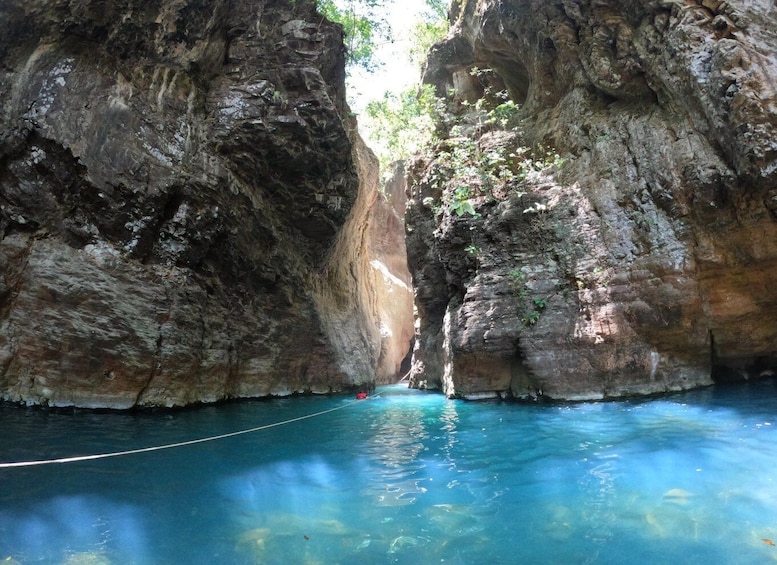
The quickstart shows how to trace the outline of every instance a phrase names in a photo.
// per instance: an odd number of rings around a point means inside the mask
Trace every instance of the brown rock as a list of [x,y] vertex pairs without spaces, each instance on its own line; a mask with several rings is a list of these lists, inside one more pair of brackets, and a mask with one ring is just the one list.
[[[763,3],[700,5],[657,1],[514,0],[495,2],[464,2],[449,44],[433,48],[425,76],[439,85],[452,85],[453,70],[474,66],[493,69],[521,107],[522,129],[508,132],[511,151],[540,144],[562,154],[563,166],[546,166],[496,192],[485,190],[472,200],[482,217],[458,216],[442,203],[449,202],[456,183],[434,184],[429,173],[440,160],[422,159],[411,168],[409,182],[408,245],[420,319],[413,364],[415,386],[441,386],[447,394],[476,398],[493,393],[571,399],[594,399],[686,389],[719,380],[767,374],[777,363],[777,291],[768,282],[777,272],[777,226],[773,195],[777,181],[777,14]],[[483,151],[496,132],[470,131]]]
[[324,20],[308,1],[165,1],[148,4],[120,0],[12,1],[0,3],[5,33],[0,39],[0,342],[0,398],[39,404],[119,407],[184,404],[240,397],[338,391],[375,384],[377,368],[385,379],[404,338],[381,335],[382,304],[370,264],[370,214],[378,195],[376,162],[357,135],[344,99],[344,63],[341,28]]

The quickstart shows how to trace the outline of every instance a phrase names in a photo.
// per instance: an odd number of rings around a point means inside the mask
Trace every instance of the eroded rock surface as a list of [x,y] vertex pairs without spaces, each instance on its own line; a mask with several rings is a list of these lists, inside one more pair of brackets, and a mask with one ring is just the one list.
[[393,167],[381,193],[377,195],[371,214],[368,255],[373,272],[381,325],[382,346],[377,374],[377,382],[381,384],[393,383],[408,373],[411,352],[414,338],[414,297],[412,281],[408,267],[405,234],[405,219],[407,196],[407,188],[404,164],[398,161]]
[[[438,159],[421,159],[411,166],[408,245],[420,319],[412,376],[416,386],[442,387],[447,394],[475,398],[501,395],[588,399],[681,390],[723,380],[769,375],[777,364],[777,149],[777,11],[772,1],[650,0],[483,0],[462,2],[453,12],[454,32],[432,51],[425,77],[443,95],[454,92],[450,107],[465,126],[458,128],[485,153],[496,144],[515,154],[536,155],[536,143],[562,155],[563,164],[536,168],[510,182],[507,191],[478,191],[470,200],[480,217],[452,213],[454,184],[432,179]],[[504,131],[473,119],[472,102],[503,88],[521,109],[522,126]],[[492,69],[489,76],[473,69]]]
[[370,263],[370,221],[377,203],[377,162],[359,138],[344,100],[342,31],[316,13],[311,2],[166,0],[161,2],[11,0],[0,3],[0,62],[0,398],[40,404],[120,407],[183,404],[237,397],[337,391],[374,384],[379,366],[384,377],[405,353],[386,359],[382,351],[402,349],[384,331],[375,269]]

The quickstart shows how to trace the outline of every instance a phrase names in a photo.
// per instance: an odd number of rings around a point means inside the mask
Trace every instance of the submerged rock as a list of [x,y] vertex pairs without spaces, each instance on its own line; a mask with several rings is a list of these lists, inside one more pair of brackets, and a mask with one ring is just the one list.
[[[124,0],[10,1],[0,4],[5,32],[0,42],[0,398],[28,403],[108,407],[169,406],[239,397],[337,391],[374,384],[379,365],[382,376],[398,371],[411,337],[383,331],[382,302],[376,284],[384,279],[370,264],[372,217],[389,206],[377,196],[377,161],[361,141],[344,98],[344,64],[341,28],[321,18],[310,1],[166,1],[149,4]],[[392,276],[407,279],[399,262]]]
[[[777,197],[777,14],[769,2],[717,2],[489,0],[460,2],[453,8],[453,33],[431,51],[425,77],[449,103],[448,132],[436,155],[411,163],[409,175],[408,247],[420,320],[413,360],[413,385],[441,388],[450,396],[481,398],[499,395],[527,398],[597,399],[686,389],[724,380],[766,376],[777,364]],[[455,172],[457,152],[468,141],[468,155],[501,156],[512,177],[497,187],[485,185],[482,173],[502,170],[482,159],[474,164],[478,174]]]

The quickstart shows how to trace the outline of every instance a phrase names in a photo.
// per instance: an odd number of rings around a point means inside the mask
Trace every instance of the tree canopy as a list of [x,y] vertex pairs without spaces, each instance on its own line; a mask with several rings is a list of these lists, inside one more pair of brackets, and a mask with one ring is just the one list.
[[385,5],[390,3],[394,0],[317,0],[317,5],[320,12],[330,20],[341,24],[344,30],[346,51],[349,65],[360,66],[368,70],[373,69],[375,64],[374,56],[377,48],[382,41],[391,41],[391,31],[382,12]]
[[[375,53],[381,44],[393,41],[392,31],[386,19],[387,8],[397,0],[316,0],[317,9],[330,20],[339,23],[343,26],[348,60],[349,64],[372,70],[375,66]],[[417,64],[425,54],[424,44],[428,48],[447,28],[447,13],[449,0],[423,0],[426,7],[423,21],[416,25],[415,35],[418,39],[415,46],[411,49],[411,57]]]
[[[381,98],[368,103],[360,121],[368,133],[372,147],[379,156],[383,170],[388,170],[387,165],[393,161],[406,159],[412,154],[422,149],[432,138],[441,109],[439,100],[435,98],[433,87],[427,86],[414,86],[401,91],[388,87]],[[413,26],[409,36],[410,43],[407,49],[408,63],[418,75],[419,79],[430,47],[445,37],[449,27],[447,15],[450,2],[446,0],[423,0],[427,10],[421,13],[421,17]]]

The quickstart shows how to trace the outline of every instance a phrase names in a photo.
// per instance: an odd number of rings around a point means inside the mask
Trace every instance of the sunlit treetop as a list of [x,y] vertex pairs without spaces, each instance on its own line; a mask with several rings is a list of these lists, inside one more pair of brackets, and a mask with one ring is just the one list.
[[[386,17],[389,8],[397,0],[315,0],[318,10],[331,21],[339,23],[343,26],[347,59],[349,66],[360,67],[368,71],[374,70],[377,64],[375,55],[380,46],[393,41],[392,31]],[[428,22],[436,22],[446,18],[449,0],[422,0],[427,8],[426,18]]]

